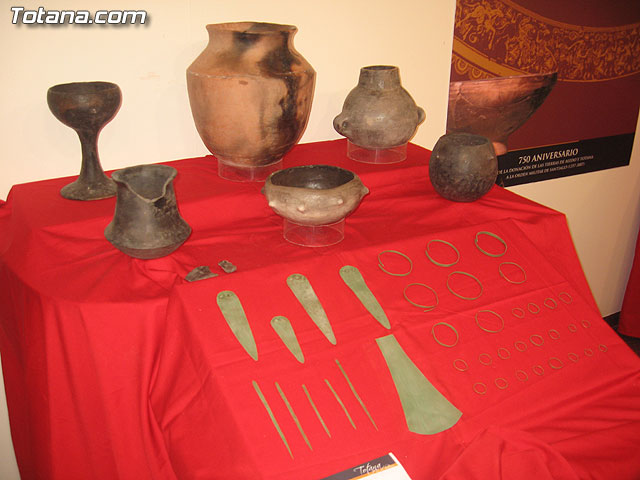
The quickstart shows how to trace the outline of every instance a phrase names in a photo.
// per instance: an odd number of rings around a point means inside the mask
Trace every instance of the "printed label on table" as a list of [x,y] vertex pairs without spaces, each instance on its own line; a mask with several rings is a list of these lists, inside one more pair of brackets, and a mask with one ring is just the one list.
[[321,480],[350,480],[367,478],[369,480],[411,480],[407,473],[393,454],[389,454],[348,469]]

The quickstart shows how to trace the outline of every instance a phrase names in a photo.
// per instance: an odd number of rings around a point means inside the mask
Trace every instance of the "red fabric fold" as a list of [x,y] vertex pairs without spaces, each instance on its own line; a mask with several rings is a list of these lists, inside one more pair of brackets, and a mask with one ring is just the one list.
[[621,334],[640,338],[640,235],[637,240],[635,254],[621,309],[618,330]]
[[547,444],[526,433],[497,427],[490,427],[479,435],[466,447],[462,453],[440,478],[440,480],[474,480],[497,479],[540,480],[580,480],[565,458]]

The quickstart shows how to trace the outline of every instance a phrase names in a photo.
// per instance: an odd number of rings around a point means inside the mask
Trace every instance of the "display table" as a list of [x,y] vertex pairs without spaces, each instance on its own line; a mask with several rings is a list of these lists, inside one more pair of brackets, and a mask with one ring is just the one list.
[[[163,479],[320,478],[392,452],[414,478],[637,478],[640,471],[640,362],[600,317],[575,254],[564,216],[497,187],[477,203],[459,204],[439,198],[427,179],[428,151],[409,144],[407,161],[387,166],[358,164],[346,158],[346,142],[342,140],[297,146],[285,157],[285,166],[320,163],[343,166],[356,172],[371,192],[346,222],[344,241],[331,247],[308,248],[291,245],[282,238],[282,220],[270,210],[256,183],[241,184],[220,180],[213,157],[170,162],[179,172],[174,183],[180,211],[194,231],[186,243],[169,257],[147,261],[129,258],[106,242],[102,232],[112,217],[115,199],[73,203],[57,194],[68,178],[15,186],[0,211],[0,345],[13,440],[22,478]],[[409,432],[400,400],[376,339],[392,334],[429,382],[463,414],[454,427],[432,436]],[[285,279],[293,273],[305,274],[324,307],[337,339],[335,347],[321,334],[289,289]],[[221,291],[234,291],[243,305],[257,345],[258,361],[254,361],[237,342],[215,301]],[[357,266],[391,322],[389,330],[376,322],[339,277],[343,265]],[[390,276],[378,267],[378,253],[396,249],[411,258],[413,269],[408,276]],[[297,361],[269,324],[275,315],[290,319],[306,361]],[[450,242],[461,257],[453,267],[436,266],[423,252],[432,239]],[[409,283],[423,283],[437,292],[437,306],[426,312],[405,300],[403,292]],[[197,266],[208,265],[219,277],[188,283],[183,276]],[[384,265],[390,272],[404,272],[409,264],[397,254],[382,254]],[[414,303],[436,303],[424,287],[414,286],[405,291]],[[451,249],[436,241],[429,246],[435,261],[451,263]],[[289,453],[256,391],[257,385],[288,443]],[[225,259],[239,268],[228,275],[216,266]],[[288,409],[294,410],[305,440]]]

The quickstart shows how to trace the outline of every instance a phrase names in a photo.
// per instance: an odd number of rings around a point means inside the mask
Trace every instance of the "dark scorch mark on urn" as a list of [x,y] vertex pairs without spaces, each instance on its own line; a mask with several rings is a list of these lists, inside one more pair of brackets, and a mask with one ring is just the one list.
[[233,45],[240,55],[241,54],[252,47],[253,47],[260,37],[257,35],[243,31],[233,31]]
[[278,134],[280,138],[279,144],[286,148],[281,152],[273,152],[274,161],[280,158],[297,139],[297,137],[303,126],[298,119],[297,110],[297,100],[300,88],[300,76],[292,72],[292,65],[301,65],[299,59],[294,56],[289,49],[289,42],[290,32],[281,32],[282,42],[278,47],[268,53],[259,64],[262,72],[267,76],[283,81],[286,87],[286,93],[279,103],[283,113],[278,120]]
[[[275,128],[261,121],[260,128],[260,134],[263,139],[272,139],[264,148],[262,152],[262,163],[267,164],[277,161],[287,152],[296,141],[306,122],[305,114],[299,118],[297,101],[300,94],[302,72],[293,73],[291,67],[302,64],[299,56],[290,50],[290,39],[292,31],[288,30],[274,32],[273,25],[258,23],[245,30],[232,32],[233,38],[232,51],[219,60],[231,68],[242,63],[242,58],[263,39],[265,34],[279,37],[277,45],[265,54],[263,58],[257,64],[263,77],[275,79],[284,83],[287,92],[279,102],[281,112]],[[261,114],[260,119],[266,118]],[[306,89],[304,84],[301,89]]]

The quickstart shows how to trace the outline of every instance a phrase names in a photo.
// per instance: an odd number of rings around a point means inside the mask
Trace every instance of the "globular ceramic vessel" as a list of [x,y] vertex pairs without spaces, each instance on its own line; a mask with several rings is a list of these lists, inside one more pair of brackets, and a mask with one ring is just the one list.
[[121,104],[121,91],[117,84],[108,82],[94,81],[92,82],[78,82],[56,85],[48,89],[47,96],[47,102],[50,110],[59,121],[75,130],[79,137],[81,144],[82,157],[81,170],[77,180],[63,187],[59,193],[65,198],[75,200],[96,200],[114,196],[116,192],[116,186],[113,181],[106,176],[101,166],[97,146],[99,134],[103,127],[114,118]]
[[209,151],[227,165],[249,168],[267,166],[278,162],[300,139],[307,125],[313,98],[316,73],[309,63],[293,47],[293,38],[298,29],[294,26],[267,23],[242,22],[207,25],[209,40],[207,47],[187,69],[187,83],[190,105],[197,130]]
[[164,165],[139,165],[116,171],[111,175],[117,186],[117,196],[114,217],[104,231],[106,239],[125,254],[139,259],[153,259],[168,255],[178,248],[190,236],[191,228],[181,216],[178,210],[173,184],[177,171],[172,167]]
[[495,183],[498,171],[498,161],[492,143],[488,138],[477,135],[462,133],[445,134],[438,140],[432,151],[429,163],[429,178],[436,192],[448,200],[463,202],[469,202],[477,200],[487,193]]
[[417,106],[410,94],[402,86],[398,66],[375,65],[361,68],[358,83],[345,99],[342,111],[332,122],[336,131],[347,138],[355,145],[369,149],[387,149],[406,144],[415,135],[417,128],[425,119],[425,111]]
[[447,133],[470,133],[485,136],[492,141],[497,155],[506,154],[508,137],[525,123],[543,103],[557,82],[557,72],[544,74],[535,74],[453,82],[450,83],[447,125]]
[[356,209],[362,199],[369,191],[363,184],[356,174],[348,170],[333,166],[325,165],[310,165],[288,168],[271,174],[265,182],[264,193],[270,206],[277,214],[290,221],[299,225],[312,226],[327,225],[340,221]]

